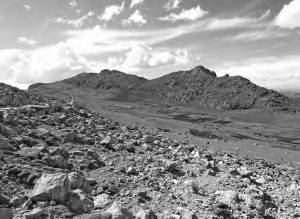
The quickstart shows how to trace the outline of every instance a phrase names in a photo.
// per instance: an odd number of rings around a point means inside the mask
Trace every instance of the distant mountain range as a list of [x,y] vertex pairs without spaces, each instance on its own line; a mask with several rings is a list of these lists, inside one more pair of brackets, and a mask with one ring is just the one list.
[[278,107],[282,108],[294,106],[297,103],[292,99],[278,92],[261,87],[256,85],[247,79],[240,76],[232,76],[226,75],[222,77],[217,77],[216,73],[207,69],[203,66],[199,66],[187,71],[180,71],[168,74],[159,78],[151,80],[133,75],[114,70],[103,70],[99,73],[83,73],[71,78],[48,84],[35,84],[30,86],[28,90],[43,94],[47,90],[47,94],[55,93],[56,95],[62,90],[67,88],[70,92],[74,89],[86,92],[92,91],[96,91],[101,95],[101,91],[105,92],[111,98],[115,95],[129,96],[133,94],[147,94],[147,97],[152,96],[158,97],[183,104],[189,104],[211,108],[224,109],[246,109],[270,107]]

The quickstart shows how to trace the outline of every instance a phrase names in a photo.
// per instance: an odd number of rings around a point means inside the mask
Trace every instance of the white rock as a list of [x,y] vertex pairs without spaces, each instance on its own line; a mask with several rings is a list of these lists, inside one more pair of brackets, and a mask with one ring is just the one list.
[[42,176],[36,183],[31,193],[31,199],[34,201],[49,201],[53,200],[57,202],[58,203],[62,203],[64,202],[66,197],[70,190],[70,183],[67,174],[59,173],[55,173],[57,174],[48,174],[42,175]]

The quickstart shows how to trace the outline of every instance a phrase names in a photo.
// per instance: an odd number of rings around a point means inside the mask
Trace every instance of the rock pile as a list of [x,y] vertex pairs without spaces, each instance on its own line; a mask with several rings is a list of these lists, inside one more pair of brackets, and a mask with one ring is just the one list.
[[149,132],[145,129],[136,126],[123,124],[101,116],[83,107],[73,106],[54,103],[47,107],[27,106],[16,108],[7,108],[0,110],[0,219],[23,218],[31,219],[50,218],[70,218],[87,219],[110,218],[118,219],[125,218],[153,219],[160,218],[187,219],[210,218],[298,218],[300,211],[300,198],[299,170],[279,163],[238,156],[233,153],[205,150],[199,146],[166,138],[159,132]]

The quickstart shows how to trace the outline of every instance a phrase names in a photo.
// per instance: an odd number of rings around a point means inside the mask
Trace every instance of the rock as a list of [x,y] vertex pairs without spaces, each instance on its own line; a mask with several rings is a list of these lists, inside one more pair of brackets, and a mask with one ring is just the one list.
[[9,198],[4,195],[0,194],[0,205],[8,205],[10,202]]
[[142,210],[144,211],[140,211],[136,214],[135,219],[158,219],[158,218],[152,210]]
[[0,135],[0,150],[5,150],[12,151],[16,149],[10,144],[9,140]]
[[28,147],[26,147],[18,151],[18,155],[19,154],[23,156],[26,156],[31,157],[35,159],[40,159],[42,153],[48,153],[47,147],[45,146],[34,146],[30,148]]
[[12,208],[13,207],[17,208],[21,206],[26,202],[26,198],[24,196],[22,197],[15,196],[17,197],[13,197],[10,201],[9,204]]
[[77,136],[75,132],[70,132],[72,133],[67,133],[65,137],[65,141],[68,142],[76,142],[76,140]]
[[122,204],[118,202],[114,202],[111,207],[106,210],[106,213],[111,213],[112,215],[112,219],[134,219],[134,217],[127,209],[122,206]]
[[68,167],[68,163],[64,158],[64,157],[60,155],[56,155],[58,156],[51,157],[52,166],[55,167],[60,167],[58,168],[66,169]]
[[218,201],[226,204],[231,205],[236,203],[238,199],[238,192],[230,190],[228,191],[217,191],[216,194],[219,195],[217,198]]
[[234,175],[235,176],[240,175],[239,171],[237,169],[233,168],[228,170],[228,174]]
[[147,143],[151,143],[155,142],[156,138],[153,136],[146,135],[145,137],[144,135],[144,141]]
[[68,178],[70,183],[70,187],[72,190],[79,189],[83,190],[85,193],[90,194],[92,193],[92,189],[88,180],[83,176],[76,172],[73,172],[68,174]]
[[70,190],[70,184],[69,179],[67,174],[60,173],[56,173],[54,174],[48,174],[42,175],[42,176],[36,183],[31,193],[31,199],[34,201],[49,201],[53,200],[57,202],[58,203],[64,203],[66,197]]
[[43,214],[45,213],[45,209],[41,208],[37,208],[33,210],[28,213],[27,212],[24,216],[25,219],[40,219]]
[[5,122],[9,123],[13,120],[14,116],[12,113],[5,113],[3,116]]
[[7,138],[10,138],[13,134],[13,133],[12,129],[11,129],[4,125],[0,123],[0,135],[2,138],[1,134],[2,135]]
[[109,205],[112,202],[109,195],[107,194],[102,194],[98,195],[98,196],[94,198],[94,207],[96,208],[100,208],[100,209],[105,207]]
[[72,211],[76,213],[86,213],[90,212],[93,208],[94,206],[94,202],[87,198],[87,196],[82,190],[78,189],[75,190],[70,192],[68,196],[68,206],[70,209]]
[[198,219],[198,218],[193,212],[186,210],[185,209],[182,213],[181,219]]
[[110,136],[106,136],[102,141],[101,144],[106,145],[110,145],[112,142],[112,140]]
[[0,218],[3,219],[13,219],[13,216],[12,209],[4,208],[0,208]]
[[25,209],[29,208],[32,204],[32,201],[31,200],[27,200],[24,204],[23,202],[22,208]]
[[176,171],[177,167],[177,162],[169,160],[162,160],[163,164],[164,167],[166,171],[172,172]]
[[45,123],[50,126],[53,126],[54,124],[53,117],[49,117],[45,119]]

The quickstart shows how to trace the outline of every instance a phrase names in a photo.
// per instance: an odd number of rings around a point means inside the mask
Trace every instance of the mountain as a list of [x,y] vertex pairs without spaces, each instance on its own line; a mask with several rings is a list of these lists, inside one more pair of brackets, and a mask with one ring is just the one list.
[[[272,90],[257,86],[247,79],[240,76],[232,76],[226,75],[222,77],[217,77],[216,73],[207,69],[201,65],[195,68],[187,71],[180,71],[168,74],[159,78],[151,80],[117,71],[104,70],[99,73],[83,73],[68,79],[50,84],[36,84],[29,87],[28,89],[40,93],[46,86],[48,90],[55,87],[59,84],[61,88],[66,87],[70,90],[73,88],[80,89],[88,89],[100,91],[112,92],[119,91],[118,94],[128,95],[140,93],[156,96],[183,104],[189,104],[211,108],[224,109],[246,109],[270,107],[288,107],[293,106],[294,102],[292,99]],[[61,89],[56,89],[56,92]]]
[[93,73],[83,73],[69,79],[63,80],[63,82],[71,84],[80,87],[86,87],[94,89],[103,89],[107,90],[112,89],[120,89],[129,90],[134,88],[148,81],[147,79],[133,75],[126,74],[122,72],[114,70],[113,71],[107,70],[103,70],[99,73],[101,74]]

